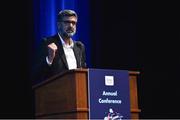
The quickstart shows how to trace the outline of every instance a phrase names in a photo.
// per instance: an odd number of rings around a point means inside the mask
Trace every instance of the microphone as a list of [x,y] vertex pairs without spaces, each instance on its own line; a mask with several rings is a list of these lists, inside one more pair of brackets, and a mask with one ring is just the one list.
[[77,40],[76,45],[82,49],[83,44],[79,41],[78,42]]

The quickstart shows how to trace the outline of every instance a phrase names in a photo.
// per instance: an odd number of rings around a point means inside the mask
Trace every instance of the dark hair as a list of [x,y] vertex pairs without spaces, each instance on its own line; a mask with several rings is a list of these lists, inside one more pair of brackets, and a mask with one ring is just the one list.
[[60,22],[62,21],[63,17],[68,16],[75,16],[77,19],[77,15],[75,11],[71,10],[63,10],[58,13],[57,21]]

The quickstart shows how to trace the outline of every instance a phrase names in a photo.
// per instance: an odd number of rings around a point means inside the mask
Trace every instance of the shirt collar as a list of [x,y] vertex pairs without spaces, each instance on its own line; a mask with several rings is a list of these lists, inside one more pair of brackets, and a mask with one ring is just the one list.
[[58,35],[60,39],[63,46],[64,47],[69,48],[73,48],[74,44],[73,40],[71,40],[71,44],[69,45],[65,44],[64,40],[62,38],[58,32]]

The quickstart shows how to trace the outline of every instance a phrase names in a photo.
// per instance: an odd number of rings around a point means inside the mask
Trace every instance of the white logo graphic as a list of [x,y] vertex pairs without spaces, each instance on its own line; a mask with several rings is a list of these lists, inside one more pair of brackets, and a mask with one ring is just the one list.
[[122,120],[123,116],[118,113],[114,112],[112,108],[109,108],[109,112],[107,116],[103,118],[105,119],[103,120]]
[[114,76],[105,76],[105,85],[108,86],[114,86]]

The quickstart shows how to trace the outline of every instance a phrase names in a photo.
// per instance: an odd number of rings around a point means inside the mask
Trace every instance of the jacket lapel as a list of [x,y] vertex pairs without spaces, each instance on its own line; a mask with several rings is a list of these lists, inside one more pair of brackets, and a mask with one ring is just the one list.
[[77,63],[77,67],[80,67],[80,58],[81,60],[80,56],[80,52],[79,47],[78,48],[75,41],[74,40],[74,45],[73,49],[76,59]]
[[63,48],[62,44],[58,35],[57,34],[55,44],[57,45],[58,49],[58,54],[60,58],[61,60],[62,58],[63,63],[64,63],[66,68],[68,69],[68,65],[67,62]]

